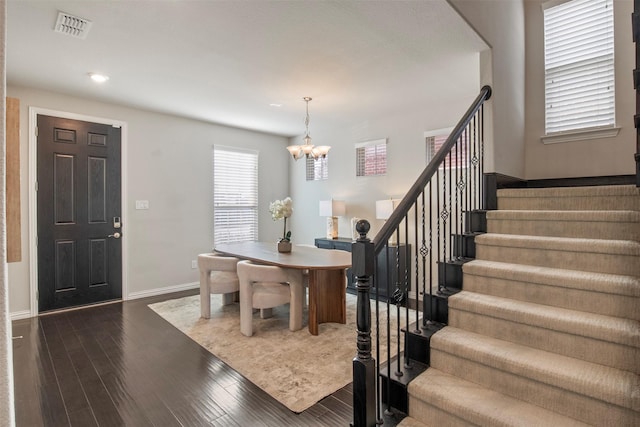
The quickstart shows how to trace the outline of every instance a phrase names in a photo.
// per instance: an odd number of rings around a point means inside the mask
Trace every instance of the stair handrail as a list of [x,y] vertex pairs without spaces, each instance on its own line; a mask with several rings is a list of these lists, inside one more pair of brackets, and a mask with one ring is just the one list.
[[[493,90],[486,84],[481,89],[479,94],[454,128],[452,132],[408,191],[372,241],[367,236],[371,224],[364,219],[355,224],[359,237],[352,245],[352,272],[355,278],[355,286],[357,293],[357,306],[356,315],[357,337],[356,341],[357,351],[356,356],[353,360],[353,408],[354,414],[353,427],[374,427],[381,422],[377,379],[379,366],[372,353],[370,292],[375,284],[376,258],[383,251],[394,232],[399,232],[401,224],[408,216],[410,209],[418,203],[418,198],[422,195],[424,205],[424,190],[434,177],[443,163],[446,167],[446,160],[473,119],[480,113],[480,122],[484,121],[482,108],[486,100],[490,99]],[[407,295],[401,291],[399,295],[392,296],[397,302],[397,311]],[[376,285],[376,320],[378,311],[378,289]],[[480,163],[483,157],[483,149],[481,149]],[[479,140],[483,140],[482,130]],[[380,347],[376,344],[376,353]],[[482,165],[479,170],[482,176]],[[409,324],[408,313],[406,323]],[[392,393],[388,389],[388,396]]]
[[479,94],[457,124],[445,142],[437,152],[421,174],[399,203],[383,226],[372,240],[375,254],[380,252],[396,230],[418,198],[424,189],[430,181],[469,123],[486,100],[490,99],[492,92],[490,85],[485,85],[481,89]]

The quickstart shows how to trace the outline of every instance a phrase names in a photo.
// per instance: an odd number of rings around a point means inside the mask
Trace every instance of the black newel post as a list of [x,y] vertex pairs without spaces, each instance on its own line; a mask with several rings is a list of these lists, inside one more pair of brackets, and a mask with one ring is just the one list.
[[370,223],[365,220],[359,220],[356,225],[356,229],[360,237],[352,246],[352,269],[356,279],[357,299],[357,354],[353,361],[353,393],[354,427],[376,427],[376,363],[371,354],[371,312],[369,294],[374,272],[374,245],[367,237],[367,233],[370,229]]

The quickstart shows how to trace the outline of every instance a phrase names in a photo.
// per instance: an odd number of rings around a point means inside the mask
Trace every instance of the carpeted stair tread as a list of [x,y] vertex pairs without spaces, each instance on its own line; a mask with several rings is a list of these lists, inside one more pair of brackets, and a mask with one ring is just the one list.
[[562,210],[633,210],[640,211],[640,189],[632,185],[615,185],[611,186],[573,187],[547,188],[501,189],[497,192],[499,209],[523,209]]
[[603,254],[640,256],[640,243],[626,240],[609,240],[578,238],[555,237],[543,236],[511,235],[488,233],[476,237],[476,244],[499,246],[527,248],[535,248],[564,251],[581,252],[590,252]]
[[640,211],[618,211],[592,210],[588,211],[552,210],[497,210],[487,212],[487,231],[491,233],[584,238],[629,240],[640,241]]
[[475,237],[476,251],[476,258],[480,259],[527,264],[555,268],[563,268],[593,272],[640,276],[640,242],[621,240],[607,240],[575,238],[496,234],[489,233]]
[[640,190],[632,185],[604,185],[600,186],[563,187],[531,188],[524,188],[502,189],[498,189],[498,196],[507,197],[529,197],[533,198],[548,197],[578,197],[623,196],[640,196]]
[[607,316],[526,302],[469,292],[463,290],[449,298],[449,308],[467,311],[556,331],[572,334],[579,334],[593,339],[620,344],[640,349],[640,322],[632,320]]
[[[436,352],[442,352],[451,355],[457,359],[465,359],[496,370],[532,380],[536,382],[612,404],[635,411],[640,411],[640,375],[544,351],[448,326],[436,333],[431,339],[432,357],[432,367],[439,369],[447,368],[447,366],[439,366]],[[456,366],[447,364],[453,368]]]
[[[434,368],[430,368],[408,386],[411,394],[410,406],[412,413],[416,412],[420,413],[420,419],[430,420],[429,407],[435,407],[440,410],[449,413],[462,420],[459,424],[454,420],[439,420],[442,425],[464,425],[507,426],[587,426],[587,424],[500,393],[446,373]],[[413,426],[408,422],[405,426]]]
[[589,220],[603,222],[625,222],[640,223],[640,211],[624,210],[613,210],[609,211],[599,210],[577,210],[573,211],[569,210],[491,210],[486,213],[488,219],[534,220],[545,221],[552,220],[561,222],[564,221],[585,221]]
[[640,320],[640,277],[600,273],[594,273],[556,268],[542,267],[483,260],[474,260],[464,265],[464,289],[473,292],[552,306],[629,319]]
[[465,274],[495,277],[520,282],[532,283],[576,289],[580,289],[640,298],[640,277],[602,273],[585,272],[581,271],[508,263],[484,260],[475,260],[463,265],[463,270]]
[[640,374],[640,321],[583,312],[476,293],[463,291],[449,298],[449,325],[472,332],[587,361]]
[[398,427],[430,427],[429,425],[409,416],[403,419],[397,426]]

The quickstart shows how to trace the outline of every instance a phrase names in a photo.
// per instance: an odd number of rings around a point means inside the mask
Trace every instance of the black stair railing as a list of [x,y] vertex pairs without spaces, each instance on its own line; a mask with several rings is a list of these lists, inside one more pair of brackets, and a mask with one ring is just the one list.
[[[381,372],[386,378],[407,379],[414,362],[406,347],[406,333],[422,334],[443,322],[439,316],[439,298],[456,292],[456,265],[464,261],[466,254],[464,239],[468,236],[470,214],[484,208],[484,103],[491,97],[491,87],[484,86],[477,97],[372,241],[367,236],[371,225],[364,219],[355,225],[360,237],[352,245],[352,266],[357,292],[357,354],[353,361],[353,427],[371,427],[385,423],[383,419],[393,413],[395,394],[390,381],[381,381]],[[409,291],[414,291],[415,300],[409,301]],[[372,313],[376,324],[372,326]],[[383,366],[381,360],[388,361]]]
[[632,33],[633,41],[635,44],[635,67],[633,74],[634,89],[636,90],[636,113],[634,116],[634,122],[636,130],[636,151],[635,155],[636,169],[636,186],[640,188],[640,0],[634,0],[634,11],[632,15]]

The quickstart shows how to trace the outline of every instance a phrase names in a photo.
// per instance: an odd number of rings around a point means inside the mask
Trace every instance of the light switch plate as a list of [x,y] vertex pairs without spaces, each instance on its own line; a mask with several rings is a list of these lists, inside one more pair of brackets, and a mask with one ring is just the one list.
[[136,210],[144,210],[149,209],[149,201],[147,200],[136,200],[135,205]]

